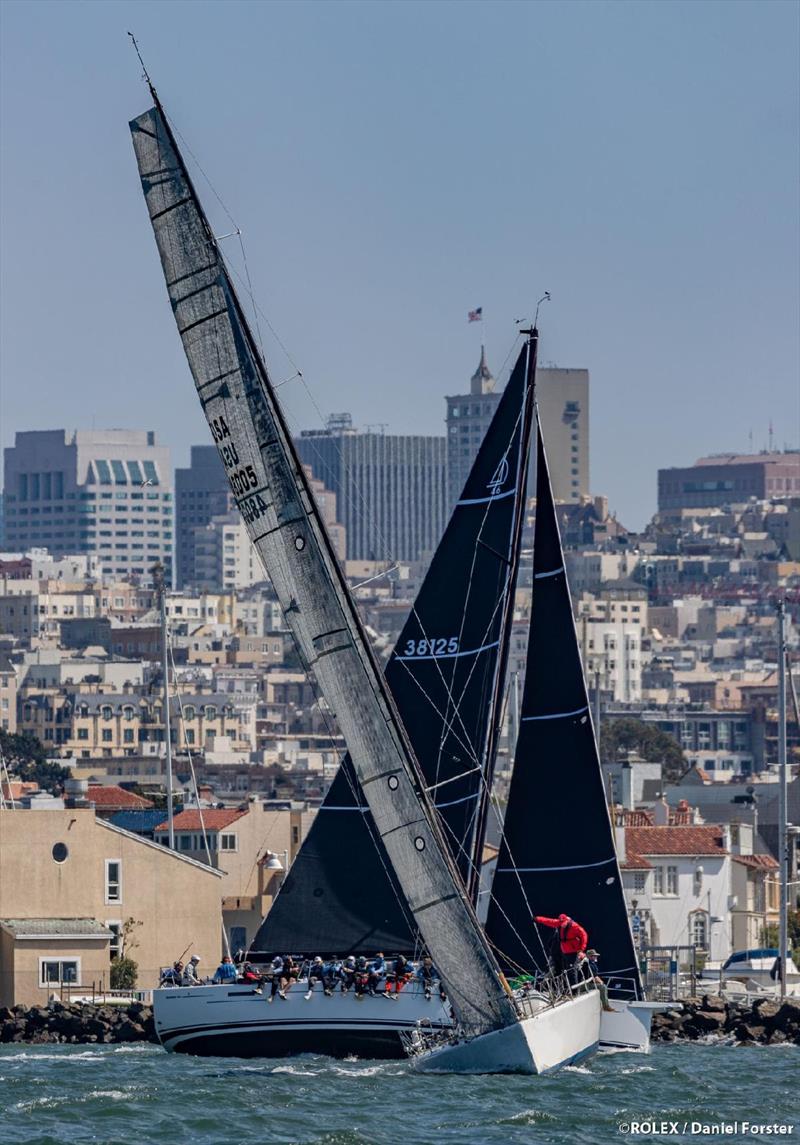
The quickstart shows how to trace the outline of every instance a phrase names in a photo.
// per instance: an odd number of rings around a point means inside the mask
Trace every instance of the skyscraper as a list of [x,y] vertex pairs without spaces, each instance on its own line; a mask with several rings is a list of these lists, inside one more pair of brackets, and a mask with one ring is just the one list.
[[175,476],[176,538],[176,582],[179,587],[202,584],[202,580],[195,566],[195,531],[209,525],[214,517],[225,516],[236,507],[217,448],[213,445],[196,445],[191,447],[189,468],[176,468]]
[[[559,502],[576,501],[589,494],[589,375],[587,370],[539,367],[536,376],[536,394],[546,443],[555,499]],[[458,500],[481,442],[495,411],[500,395],[486,361],[485,350],[482,346],[479,366],[470,380],[470,393],[446,397],[448,505],[452,506]]]
[[153,430],[78,430],[70,432],[62,430],[17,432],[14,446],[5,449],[4,505],[5,515],[5,545],[8,550],[23,551],[33,547],[45,547],[55,556],[79,553],[96,553],[100,559],[102,576],[145,576],[156,561],[163,564],[171,580],[173,541],[173,498],[169,448],[157,444]]
[[387,559],[417,561],[434,551],[445,526],[445,438],[437,436],[401,435],[359,431],[353,428],[350,414],[332,415],[325,430],[304,431],[295,442],[301,459],[336,497],[336,516],[345,528],[347,558],[356,560]]

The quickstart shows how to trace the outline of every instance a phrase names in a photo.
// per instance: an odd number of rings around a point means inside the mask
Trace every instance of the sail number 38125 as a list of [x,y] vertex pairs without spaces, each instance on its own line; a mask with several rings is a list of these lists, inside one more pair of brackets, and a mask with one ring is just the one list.
[[403,651],[403,657],[439,656],[457,654],[459,647],[459,640],[455,637],[441,638],[408,640]]

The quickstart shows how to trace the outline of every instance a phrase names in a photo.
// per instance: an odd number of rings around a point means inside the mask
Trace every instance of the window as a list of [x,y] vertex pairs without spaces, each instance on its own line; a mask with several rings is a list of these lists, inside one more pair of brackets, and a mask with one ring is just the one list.
[[678,896],[678,867],[670,865],[666,869],[666,894],[672,896]]
[[111,720],[113,716],[113,711],[111,706],[107,705],[103,705],[101,709],[101,714],[103,719],[107,720]]
[[692,916],[691,931],[691,938],[694,945],[705,949],[707,946],[707,915],[703,912],[697,912]]
[[89,736],[88,728],[83,727],[79,727],[77,731],[77,738],[80,740],[88,740]]
[[121,861],[117,860],[105,860],[105,903],[121,902]]
[[134,729],[124,729],[123,736],[123,741],[126,743],[134,743]]
[[653,873],[653,893],[657,896],[663,896],[664,892],[664,868],[660,866],[655,866]]
[[646,871],[635,871],[633,879],[634,890],[638,892],[644,892],[646,885]]
[[41,987],[65,984],[80,985],[80,958],[60,959],[51,959],[39,958],[39,983]]
[[179,849],[182,851],[188,851],[193,849],[193,843],[192,836],[188,834],[182,834],[178,836],[179,842]]
[[112,937],[109,947],[109,952],[111,960],[122,955],[122,924],[121,920],[107,921],[105,923],[106,927],[112,932]]
[[185,742],[190,745],[193,745],[195,742],[195,733],[193,729],[185,729]]
[[113,734],[112,729],[102,729],[102,742],[112,742],[113,738]]
[[220,834],[220,850],[232,852],[237,850],[237,841],[235,833],[228,833],[226,834]]

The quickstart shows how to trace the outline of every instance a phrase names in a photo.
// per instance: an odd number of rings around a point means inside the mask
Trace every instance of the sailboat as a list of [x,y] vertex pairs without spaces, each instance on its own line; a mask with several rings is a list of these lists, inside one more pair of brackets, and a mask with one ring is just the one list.
[[648,1051],[652,1010],[660,1008],[645,1001],[623,890],[577,636],[544,440],[537,409],[536,422],[536,505],[533,552],[533,585],[525,680],[511,782],[487,913],[486,932],[508,976],[541,974],[548,969],[552,931],[537,932],[531,928],[532,916],[556,917],[563,912],[581,923],[601,957],[600,969],[612,1004],[601,1016],[601,1047]]
[[[148,79],[153,106],[130,124],[139,173],[176,323],[202,406],[249,536],[268,574],[296,644],[336,716],[378,834],[413,921],[444,982],[457,1027],[436,1048],[417,1042],[419,1066],[457,1072],[546,1072],[594,1051],[599,1041],[600,1001],[596,990],[523,999],[511,992],[469,897],[412,746],[364,630],[296,451],[270,377],[158,96]],[[530,330],[526,346],[529,377],[535,360],[536,331]]]
[[[412,609],[386,667],[385,677],[405,725],[464,883],[477,883],[481,866],[485,796],[490,786],[502,712],[501,689],[506,667],[526,492],[533,398],[527,347],[523,347]],[[287,950],[300,957],[401,952],[413,959],[422,945],[350,760],[346,756],[269,912],[247,952],[249,962],[262,963]],[[157,994],[156,1016],[163,1045],[183,1052],[263,1056],[293,1052],[324,1052],[338,1056],[401,1057],[405,1052],[401,1035],[424,1021],[427,1028],[448,1029],[453,1025],[449,1007],[413,981],[390,1000],[337,993],[330,1001],[319,986],[308,994],[302,981],[288,992],[289,1006],[265,1007],[261,997],[245,986]]]

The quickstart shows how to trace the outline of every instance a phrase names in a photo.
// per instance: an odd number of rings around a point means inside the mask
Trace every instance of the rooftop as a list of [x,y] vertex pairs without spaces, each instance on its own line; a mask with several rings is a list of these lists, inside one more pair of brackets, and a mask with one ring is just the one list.
[[98,809],[109,810],[119,810],[148,809],[154,806],[152,801],[116,785],[89,784],[87,792],[87,799],[95,804]]
[[[228,827],[248,813],[248,809],[211,809],[200,811],[195,809],[182,811],[174,817],[174,830],[179,831],[200,831],[204,829],[208,831],[216,831]],[[168,821],[164,820],[155,827],[156,832],[168,831],[169,827]]]
[[722,828],[718,825],[679,825],[675,826],[647,826],[626,828],[625,843],[627,858],[626,866],[630,866],[634,860],[652,856],[720,856],[728,853],[723,844]]

